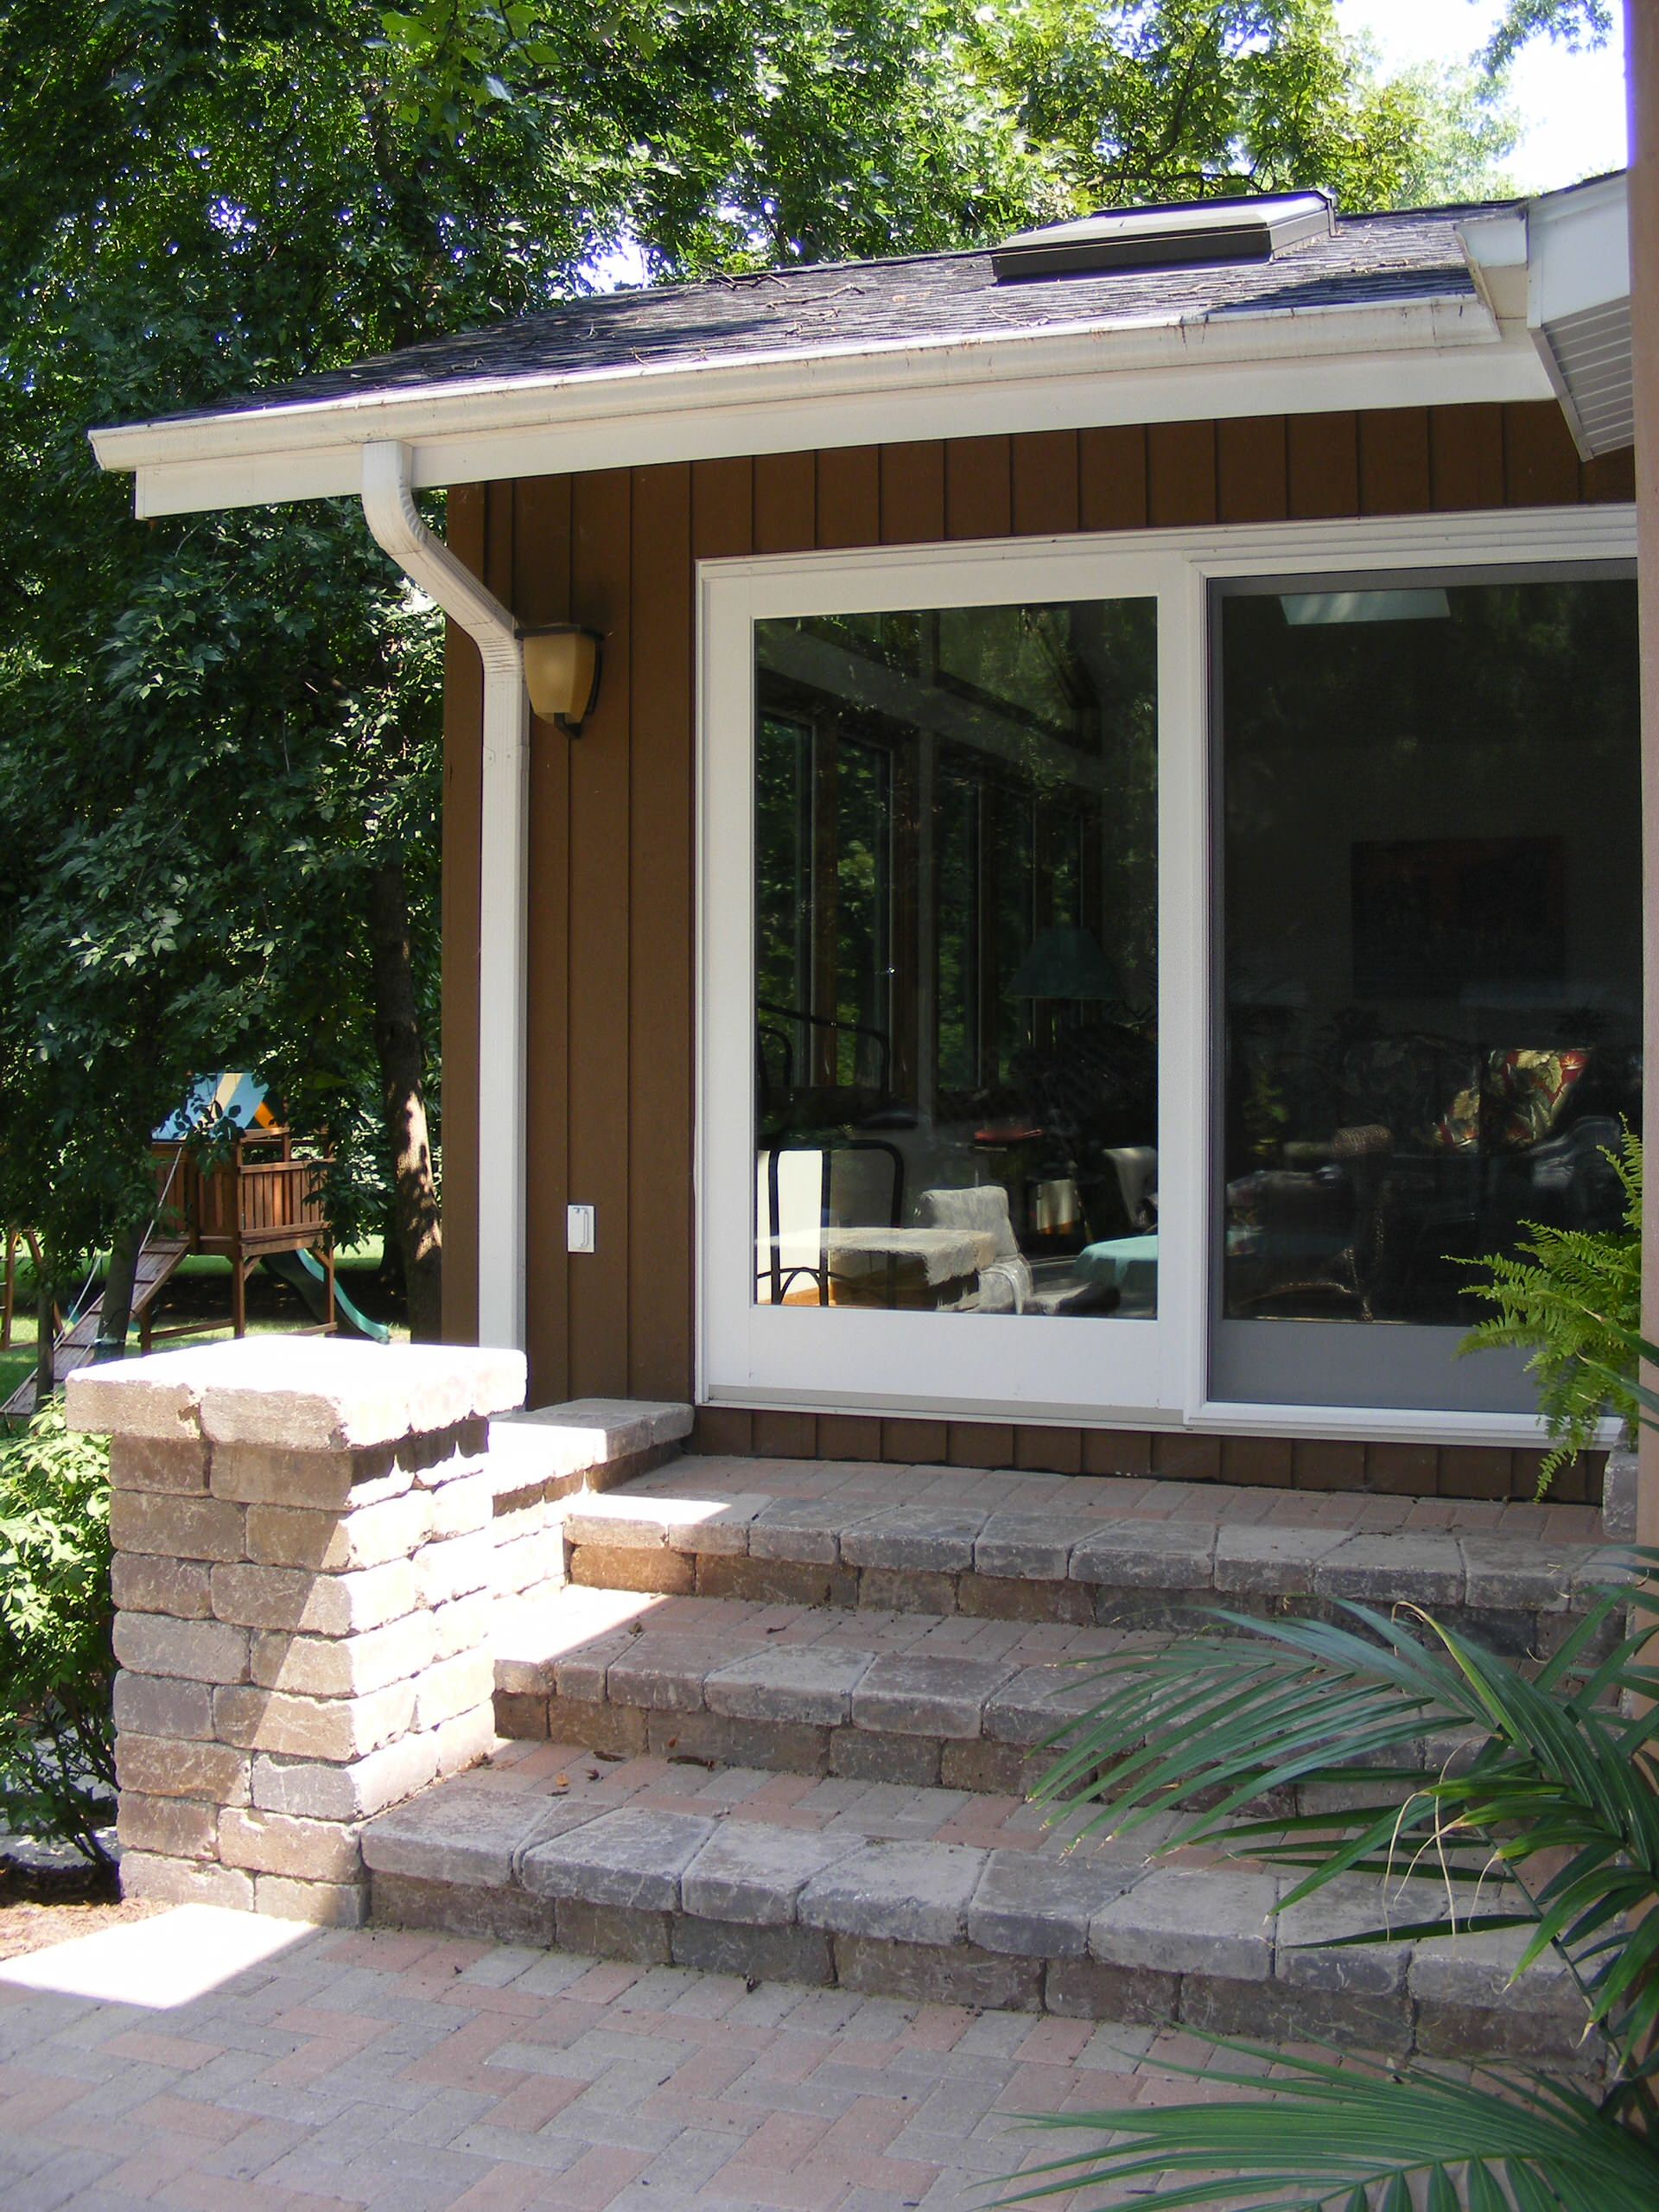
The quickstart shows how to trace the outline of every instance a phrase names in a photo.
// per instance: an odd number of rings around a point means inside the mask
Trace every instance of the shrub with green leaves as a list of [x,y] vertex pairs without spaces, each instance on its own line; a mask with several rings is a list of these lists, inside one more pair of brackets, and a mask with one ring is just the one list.
[[1499,1345],[1527,1351],[1551,1446],[1539,1471],[1538,1496],[1541,1497],[1557,1471],[1598,1442],[1599,1424],[1610,1412],[1633,1431],[1637,1405],[1631,1386],[1636,1370],[1629,1340],[1641,1321],[1642,1141],[1627,1130],[1618,1153],[1606,1153],[1624,1192],[1624,1225],[1620,1231],[1582,1231],[1528,1223],[1531,1235],[1515,1255],[1492,1255],[1470,1264],[1489,1270],[1490,1281],[1469,1285],[1467,1294],[1485,1299],[1498,1309],[1494,1317],[1476,1325],[1459,1347],[1460,1354]]
[[107,1858],[98,1839],[115,1794],[112,1623],[107,1443],[67,1432],[60,1402],[39,1413],[22,1436],[0,1446],[0,1819],[13,1833],[73,1842],[94,1863]]

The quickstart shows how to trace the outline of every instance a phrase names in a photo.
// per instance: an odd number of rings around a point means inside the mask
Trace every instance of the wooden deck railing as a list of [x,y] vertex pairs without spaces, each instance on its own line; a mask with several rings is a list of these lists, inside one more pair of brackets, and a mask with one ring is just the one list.
[[296,1157],[287,1134],[263,1133],[236,1140],[228,1155],[205,1164],[187,1152],[181,1158],[173,1147],[157,1147],[158,1189],[172,1178],[165,1197],[166,1211],[180,1221],[194,1249],[233,1253],[238,1248],[281,1243],[291,1248],[297,1233],[309,1232],[305,1242],[321,1241],[324,1227],[321,1184],[328,1164],[326,1159]]

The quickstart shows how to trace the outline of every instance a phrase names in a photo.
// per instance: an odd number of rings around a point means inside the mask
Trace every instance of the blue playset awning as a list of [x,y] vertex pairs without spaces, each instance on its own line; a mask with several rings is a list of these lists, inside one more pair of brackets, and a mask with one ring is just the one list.
[[154,1141],[179,1142],[225,1122],[242,1129],[276,1127],[276,1117],[268,1105],[266,1087],[247,1073],[223,1072],[195,1078],[180,1107],[154,1132]]

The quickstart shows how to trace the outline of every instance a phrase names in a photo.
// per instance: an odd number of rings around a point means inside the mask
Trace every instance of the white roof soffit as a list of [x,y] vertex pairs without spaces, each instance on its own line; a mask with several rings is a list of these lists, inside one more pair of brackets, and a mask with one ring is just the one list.
[[1634,438],[1627,180],[1622,173],[1538,197],[1516,211],[1473,219],[1459,226],[1479,289],[1506,334],[1524,327],[1549,378],[1584,459],[1630,447]]
[[1035,429],[1549,397],[1551,385],[1522,327],[1507,332],[1483,296],[1063,325],[690,360],[680,359],[579,372],[457,381],[93,430],[92,445],[104,468],[136,474],[135,511],[142,518],[357,493],[365,444],[394,439],[411,448],[413,484],[425,487],[592,468]]

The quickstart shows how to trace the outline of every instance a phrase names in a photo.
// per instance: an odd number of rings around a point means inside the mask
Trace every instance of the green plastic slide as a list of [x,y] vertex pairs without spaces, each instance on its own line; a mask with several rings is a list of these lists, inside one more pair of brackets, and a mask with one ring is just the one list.
[[[310,1252],[302,1251],[265,1255],[262,1266],[296,1291],[315,1319],[324,1323],[327,1318],[327,1275],[323,1267]],[[389,1327],[364,1315],[344,1293],[336,1276],[334,1296],[335,1317],[339,1333],[384,1344],[391,1341]]]

